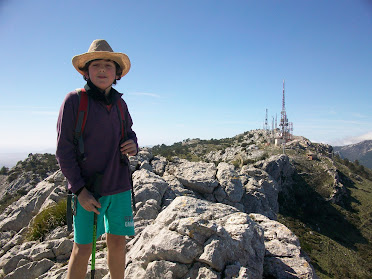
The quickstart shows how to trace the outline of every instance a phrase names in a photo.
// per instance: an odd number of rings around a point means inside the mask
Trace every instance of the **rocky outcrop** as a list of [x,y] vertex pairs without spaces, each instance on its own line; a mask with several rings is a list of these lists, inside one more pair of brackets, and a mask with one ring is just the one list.
[[[154,157],[148,150],[144,150],[130,160],[133,176],[135,198],[137,211],[134,217],[137,235],[128,242],[126,278],[262,278],[262,276],[282,278],[292,278],[279,276],[295,274],[302,278],[316,278],[308,259],[303,255],[297,238],[283,225],[275,221],[279,207],[277,199],[279,192],[290,186],[292,170],[290,160],[284,155],[272,157],[256,164],[237,169],[231,164],[224,162],[218,164],[199,162],[190,162],[175,158],[171,162],[162,157]],[[65,228],[58,228],[45,237],[44,241],[27,242],[24,238],[28,226],[36,214],[65,197],[65,179],[59,171],[40,183],[24,197],[10,206],[0,216],[0,268],[5,278],[64,278],[67,270],[65,263],[70,254],[72,243],[72,236],[67,233]],[[98,245],[96,265],[96,275],[100,278],[109,278],[104,245]],[[286,231],[285,237],[278,233]]]
[[152,224],[145,228],[141,235],[133,241],[133,245],[128,253],[128,265],[125,278],[202,278],[208,274],[214,276],[209,278],[237,278],[239,274],[244,272],[249,276],[243,278],[261,278],[263,270],[264,246],[262,229],[245,214],[232,207],[221,204],[217,204],[185,196],[176,198],[165,210],[161,212]]
[[159,213],[161,209],[163,197],[168,187],[168,185],[164,179],[154,173],[149,171],[145,169],[141,169],[133,174],[133,184],[137,211],[134,217],[134,221],[136,225],[136,230],[138,234],[155,219]]
[[30,153],[26,159],[19,162],[4,175],[3,179],[0,179],[0,200],[4,197],[5,193],[9,195],[15,194],[17,192],[26,193],[35,187],[35,185],[44,179],[52,174],[59,169],[57,162],[54,155],[46,153],[44,154],[34,154]]
[[[66,190],[64,182],[64,178],[61,172],[58,171],[45,180],[41,182],[27,194],[11,205],[0,215],[0,231],[13,231],[17,232],[26,227],[27,227],[32,218],[42,209],[49,205],[57,202],[66,195]],[[48,203],[44,204],[45,200]]]
[[329,201],[342,206],[344,198],[348,196],[348,192],[346,187],[343,182],[337,169],[334,165],[332,168],[326,168],[328,174],[331,176],[333,180],[332,191],[330,195],[327,199]]
[[241,179],[245,189],[245,195],[243,195],[241,202],[244,207],[244,211],[248,213],[259,213],[264,215],[272,219],[276,219],[276,215],[279,209],[278,199],[279,187],[278,183],[266,172],[262,170],[257,168],[244,166],[240,171],[241,175]]
[[291,186],[293,182],[292,177],[295,171],[295,168],[290,161],[289,157],[285,155],[277,155],[269,158],[269,159],[258,162],[254,165],[255,167],[263,170],[269,174],[278,184],[280,188],[279,191],[286,188]]
[[306,255],[305,256],[301,250],[300,243],[298,237],[291,232],[286,226],[278,222],[259,214],[250,214],[249,216],[256,222],[257,222],[264,231],[265,247],[264,276],[271,278],[291,279],[294,278],[318,278]]
[[168,165],[167,172],[175,177],[186,187],[197,192],[211,194],[218,185],[218,182],[216,178],[216,168],[213,163],[195,162],[190,162],[185,160],[181,160],[175,164]]

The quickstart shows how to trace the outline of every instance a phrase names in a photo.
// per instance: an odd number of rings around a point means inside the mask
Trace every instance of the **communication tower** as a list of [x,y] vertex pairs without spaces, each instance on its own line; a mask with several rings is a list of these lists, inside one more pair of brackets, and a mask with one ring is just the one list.
[[268,109],[266,109],[265,124],[264,129],[267,130],[268,130]]
[[289,122],[289,126],[288,131],[289,129],[288,137],[289,135],[288,140],[293,140],[293,122]]
[[275,131],[278,127],[277,122],[277,115],[276,113],[275,120]]
[[[280,138],[282,139],[284,143],[288,141],[290,138],[290,132],[288,119],[286,114],[285,103],[285,80],[283,80],[283,90],[282,105],[281,118],[279,126],[281,127],[281,134]],[[293,125],[292,126],[293,128]]]

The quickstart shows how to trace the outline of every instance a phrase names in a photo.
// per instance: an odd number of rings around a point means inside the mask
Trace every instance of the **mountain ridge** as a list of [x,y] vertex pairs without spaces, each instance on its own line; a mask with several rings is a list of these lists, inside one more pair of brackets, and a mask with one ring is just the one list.
[[358,162],[368,168],[372,169],[372,140],[365,140],[358,143],[342,146],[334,146],[334,151],[339,154],[342,158],[346,158],[351,161],[359,160],[358,161]]

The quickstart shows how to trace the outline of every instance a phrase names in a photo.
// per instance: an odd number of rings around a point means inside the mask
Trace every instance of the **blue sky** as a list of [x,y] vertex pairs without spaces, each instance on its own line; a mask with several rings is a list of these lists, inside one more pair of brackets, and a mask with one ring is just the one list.
[[56,140],[56,121],[60,105],[68,92],[84,85],[84,80],[71,64],[71,57],[86,52],[94,39],[106,39],[115,51],[127,53],[132,63],[131,71],[117,84],[116,89],[123,93],[133,119],[140,145],[170,144],[188,138],[208,139],[230,137],[246,131],[263,127],[267,108],[270,120],[277,115],[279,121],[282,104],[282,80],[286,81],[286,108],[289,121],[293,122],[294,134],[304,136],[313,141],[338,145],[372,138],[372,1],[367,0],[261,1],[176,0],[168,1],[100,1],[0,0],[1,67],[0,72],[1,95],[0,110],[0,152],[35,152],[54,149]]

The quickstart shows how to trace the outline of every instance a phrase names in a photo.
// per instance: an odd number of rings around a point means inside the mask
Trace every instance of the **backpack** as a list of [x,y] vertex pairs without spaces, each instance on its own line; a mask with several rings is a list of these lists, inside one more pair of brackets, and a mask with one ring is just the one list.
[[[80,163],[85,160],[84,146],[84,142],[83,135],[89,109],[90,98],[83,87],[80,89],[75,89],[79,97],[79,105],[77,117],[75,125],[74,136],[73,142],[75,146],[77,159]],[[127,140],[127,135],[125,129],[126,126],[124,112],[121,100],[121,98],[118,98],[116,105],[119,118],[121,125],[120,139],[120,143],[121,143]],[[67,196],[67,227],[68,231],[72,231],[72,218],[73,214],[72,209],[72,198],[73,194],[70,190]],[[125,159],[129,169],[129,174],[131,186],[132,198],[132,205],[135,212],[136,210],[134,196],[133,185],[130,168],[129,167],[130,165],[126,156],[122,154],[121,155],[122,162]],[[76,207],[76,201],[75,204]]]

